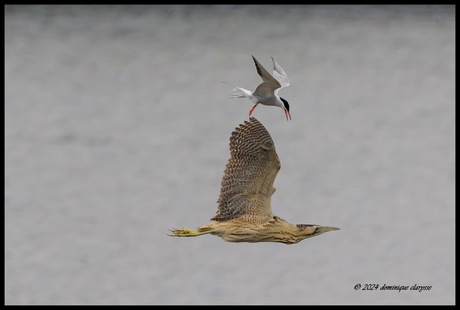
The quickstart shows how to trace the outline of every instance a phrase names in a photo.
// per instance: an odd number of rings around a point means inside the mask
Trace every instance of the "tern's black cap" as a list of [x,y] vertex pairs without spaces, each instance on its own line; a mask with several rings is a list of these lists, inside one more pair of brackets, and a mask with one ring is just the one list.
[[289,110],[289,103],[284,99],[280,97],[280,99],[284,104],[285,107],[288,112]]

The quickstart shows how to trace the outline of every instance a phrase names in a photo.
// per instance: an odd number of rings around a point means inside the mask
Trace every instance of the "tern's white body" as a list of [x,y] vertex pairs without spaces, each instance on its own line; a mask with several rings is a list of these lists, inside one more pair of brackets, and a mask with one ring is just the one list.
[[268,71],[252,56],[258,73],[262,79],[262,83],[258,85],[254,92],[246,89],[229,84],[234,87],[234,93],[231,98],[248,98],[253,102],[253,106],[248,115],[251,116],[253,109],[259,104],[270,106],[277,106],[283,109],[286,114],[286,118],[290,118],[289,105],[287,101],[280,97],[278,95],[279,90],[290,85],[290,81],[286,74],[279,64],[272,58],[273,64],[273,75],[269,75]]

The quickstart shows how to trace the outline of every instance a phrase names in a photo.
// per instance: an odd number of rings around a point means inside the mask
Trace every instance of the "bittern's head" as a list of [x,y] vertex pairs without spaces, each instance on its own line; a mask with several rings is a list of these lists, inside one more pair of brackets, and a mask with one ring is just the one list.
[[340,230],[340,228],[327,226],[323,226],[310,224],[298,224],[296,225],[299,231],[298,233],[302,238],[302,240],[308,238],[314,237],[327,232],[336,230]]

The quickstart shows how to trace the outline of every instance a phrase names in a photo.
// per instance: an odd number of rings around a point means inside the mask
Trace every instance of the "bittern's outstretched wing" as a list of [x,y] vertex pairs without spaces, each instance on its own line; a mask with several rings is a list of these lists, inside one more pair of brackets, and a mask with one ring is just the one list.
[[280,162],[276,152],[274,143],[270,135],[264,126],[256,119],[251,116],[250,120],[242,124],[233,131],[230,140],[230,158],[226,166],[223,178],[221,184],[221,191],[218,201],[218,207],[217,214],[210,220],[221,221],[226,221],[235,218],[245,216],[249,220],[254,222],[259,221],[264,221],[273,216],[270,205],[273,186],[274,181],[280,168]]

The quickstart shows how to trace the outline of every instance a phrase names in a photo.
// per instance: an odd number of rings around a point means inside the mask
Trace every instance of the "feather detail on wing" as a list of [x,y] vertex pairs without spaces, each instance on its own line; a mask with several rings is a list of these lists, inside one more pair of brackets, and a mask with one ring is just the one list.
[[270,135],[263,125],[256,119],[251,117],[249,121],[246,121],[233,131],[230,138],[230,158],[226,166],[223,178],[221,184],[221,191],[218,201],[218,207],[217,214],[211,219],[217,221],[225,221],[240,217],[251,217],[251,221],[257,221],[258,217],[262,222],[272,215],[270,203],[274,180],[280,168],[280,162],[276,152],[274,143]]

